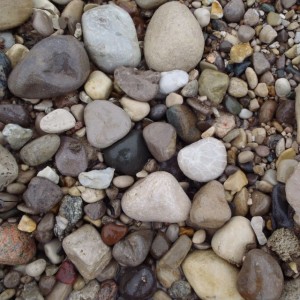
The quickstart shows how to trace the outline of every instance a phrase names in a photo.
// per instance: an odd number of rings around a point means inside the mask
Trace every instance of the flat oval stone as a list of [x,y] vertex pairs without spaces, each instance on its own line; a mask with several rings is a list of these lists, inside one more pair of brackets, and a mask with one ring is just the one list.
[[30,166],[36,166],[41,164],[51,159],[54,155],[58,149],[60,145],[60,140],[59,136],[52,134],[48,134],[50,135],[45,135],[34,140],[29,143],[22,148],[20,152],[21,160],[22,158],[23,162]]
[[0,122],[7,124],[11,123],[21,125],[19,126],[27,127],[30,123],[30,117],[29,113],[25,108],[23,105],[11,104],[0,104]]
[[200,25],[196,19],[186,6],[178,2],[171,2],[162,5],[156,10],[149,23],[147,29],[144,42],[144,53],[147,64],[150,68],[159,71],[183,70],[188,71],[195,67],[199,62],[202,56],[204,48],[204,39]]
[[116,68],[121,66],[132,67],[136,67],[139,63],[141,59],[141,54],[139,46],[135,27],[133,21],[128,13],[116,5],[111,4],[107,5],[102,5],[85,12],[82,17],[82,26],[84,39],[84,43],[91,58],[96,65],[102,70],[109,73],[113,73]]
[[10,193],[4,193],[0,192],[0,212],[5,212],[11,209],[17,205],[19,201],[19,199],[17,196],[9,194]]
[[55,162],[56,166],[62,175],[76,177],[82,172],[86,170],[88,166],[88,160],[86,151],[82,143],[78,140],[70,137],[65,136],[61,137],[61,141],[60,146],[55,156]]
[[138,172],[141,171],[147,161],[150,157],[150,154],[143,138],[142,132],[136,130],[132,130],[127,136],[110,147],[105,149],[103,152],[104,156],[104,160],[107,165],[113,168],[118,172],[128,175],[134,175]]
[[276,113],[276,119],[281,123],[285,123],[293,125],[295,122],[295,101],[293,100],[284,100],[279,103]]
[[160,162],[165,161],[171,158],[175,154],[176,150],[176,132],[173,126],[167,123],[159,122],[154,122],[144,128],[143,132],[143,136],[149,150],[154,157],[156,159]]
[[59,186],[47,179],[42,177],[34,177],[30,182],[27,189],[23,195],[23,198],[27,206],[37,213],[46,213],[58,203],[62,198],[63,194]]
[[123,195],[121,202],[122,208],[125,214],[136,220],[147,222],[161,222],[176,223],[187,219],[191,207],[191,203],[188,197],[183,190],[176,179],[169,173],[163,171],[159,171],[150,174],[145,178],[137,182],[129,189]]
[[246,299],[279,299],[283,289],[284,279],[280,266],[276,260],[269,254],[259,249],[253,249],[247,253],[246,257],[243,263],[242,269],[239,273],[237,280],[237,286],[238,290],[242,296]]
[[103,226],[101,232],[101,237],[104,243],[108,245],[109,246],[111,246],[115,244],[121,240],[126,234],[128,232],[128,228],[124,225],[120,225],[112,223],[110,223],[108,224]]
[[22,24],[29,18],[32,13],[33,9],[33,1],[31,0],[1,0],[0,26],[0,31],[2,31],[16,27]]
[[106,148],[110,146],[121,139],[130,131],[131,125],[130,117],[124,110],[117,106],[105,100],[95,100],[87,105],[84,112],[84,118],[86,126],[87,139],[91,145],[97,148]]
[[59,35],[46,38],[42,40],[33,47],[22,61],[14,68],[9,77],[8,82],[8,87],[13,94],[19,97],[32,99],[49,98],[59,96],[74,91],[84,84],[89,74],[90,70],[89,60],[85,50],[81,43],[76,39],[69,35]]
[[48,114],[43,117],[40,121],[40,126],[41,130],[47,133],[61,133],[70,129],[74,127],[76,122],[76,121],[73,115],[68,111],[64,109],[57,109],[52,111]]
[[226,150],[224,144],[215,138],[209,137],[201,140],[183,148],[179,151],[177,159],[178,160],[178,164],[183,173],[189,178],[196,181],[202,182],[206,182],[215,179],[221,175],[224,171],[227,164],[227,155]]
[[18,176],[19,168],[18,170],[18,165],[15,159],[11,153],[5,148],[1,145],[0,146],[0,175],[1,173],[0,180],[0,191],[1,191],[8,185],[14,181]]
[[7,265],[19,265],[28,263],[34,256],[36,252],[36,246],[33,238],[28,234],[17,229],[17,224],[5,223],[0,226],[0,245],[1,243],[0,252],[0,263]]

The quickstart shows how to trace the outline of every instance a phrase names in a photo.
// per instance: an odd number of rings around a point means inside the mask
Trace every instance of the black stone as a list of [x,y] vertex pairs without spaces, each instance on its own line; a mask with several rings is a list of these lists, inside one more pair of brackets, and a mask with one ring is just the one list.
[[230,42],[226,41],[222,41],[219,46],[219,50],[220,52],[229,53],[233,45]]
[[245,172],[248,173],[252,173],[253,171],[253,162],[249,162],[245,163],[239,164],[240,168]]
[[7,82],[8,76],[10,72],[11,68],[11,64],[8,58],[4,53],[0,52],[0,100],[5,99],[7,95],[7,88],[8,84]]
[[132,130],[128,135],[116,143],[109,147],[105,149],[103,153],[105,162],[108,166],[116,169],[116,172],[128,175],[134,175],[138,172],[141,171],[147,161],[151,156],[148,150],[141,131]]
[[129,300],[144,300],[149,298],[153,295],[156,290],[156,280],[153,271],[149,267],[144,265],[141,265],[135,268],[129,268],[125,269],[123,274],[120,276],[119,285],[119,291],[121,295],[124,299]]
[[233,71],[235,76],[239,76],[243,74],[247,68],[248,67],[252,64],[251,63],[250,61],[245,61],[241,63],[238,63],[234,64]]
[[220,31],[227,31],[228,29],[227,23],[221,20],[211,20],[211,26],[213,30]]
[[166,105],[162,104],[158,104],[152,107],[151,108],[150,112],[148,116],[151,120],[155,121],[159,121],[160,120],[165,116],[167,109]]
[[288,203],[286,199],[285,186],[284,184],[280,183],[273,187],[272,194],[272,207],[273,229],[284,228],[289,228],[293,227],[293,222],[291,218],[289,216],[289,212],[290,208]]
[[24,107],[25,106],[13,104],[1,104],[0,107],[0,122],[6,124],[10,123],[17,124],[21,126],[26,127],[28,126],[30,122],[30,118],[29,114]]

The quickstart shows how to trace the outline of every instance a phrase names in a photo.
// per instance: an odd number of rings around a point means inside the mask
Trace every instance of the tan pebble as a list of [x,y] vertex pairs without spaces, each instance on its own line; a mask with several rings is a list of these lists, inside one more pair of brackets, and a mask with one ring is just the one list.
[[26,185],[25,185],[21,183],[15,182],[17,183],[13,183],[9,184],[6,188],[6,191],[10,194],[14,194],[18,195],[24,193],[26,189]]
[[85,281],[82,276],[79,275],[76,280],[74,284],[73,285],[73,289],[76,291],[78,291],[84,288],[85,284]]
[[235,194],[233,201],[235,208],[234,215],[237,216],[245,216],[248,214],[249,208],[247,202],[249,198],[249,193],[248,189],[244,187],[241,191]]
[[259,83],[256,87],[254,91],[257,96],[262,97],[263,97],[263,98],[268,96],[268,88],[266,84],[267,83]]
[[112,80],[104,73],[100,71],[93,71],[88,78],[84,86],[84,89],[88,96],[90,97],[94,100],[107,100],[109,97],[112,90]]
[[256,74],[254,70],[252,69],[254,68],[248,67],[245,72],[246,77],[248,84],[251,89],[254,89],[257,85],[258,83],[258,79]]
[[148,172],[144,170],[141,171],[136,174],[137,179],[138,178],[144,178],[148,176]]
[[124,176],[118,176],[113,179],[113,184],[118,188],[126,188],[130,186],[134,183],[134,178],[132,176],[126,175],[122,175]]
[[211,12],[210,10],[211,15],[211,19],[221,19],[223,16],[223,9],[221,5],[218,1],[213,1],[211,7]]
[[83,11],[85,12],[91,9],[100,6],[98,4],[94,3],[89,3],[85,5]]
[[255,165],[253,168],[253,172],[258,175],[261,176],[263,176],[265,172],[264,173],[264,168],[260,165]]
[[29,49],[23,45],[19,44],[15,44],[5,53],[8,57],[11,63],[13,69],[19,62],[20,62],[24,59],[26,55],[29,51]]
[[230,60],[234,63],[240,63],[244,61],[245,59],[253,54],[253,50],[249,43],[239,43],[241,44],[237,44],[232,47],[231,46],[230,55]]
[[168,294],[161,290],[157,290],[153,296],[153,300],[171,300],[173,299],[169,297]]
[[196,231],[193,236],[192,241],[195,244],[200,244],[204,242],[206,238],[206,234],[205,230],[201,229],[197,231]]
[[68,194],[72,196],[81,196],[81,192],[79,191],[77,187],[73,186],[75,187],[72,187],[68,189]]
[[128,114],[133,122],[137,122],[143,119],[148,115],[150,111],[150,107],[149,103],[145,102],[138,101],[131,99],[127,97],[123,97],[120,101],[121,104],[123,108]]
[[278,166],[282,160],[287,159],[294,159],[296,155],[296,153],[294,149],[292,148],[288,148],[290,149],[287,149],[281,153],[276,162],[276,166],[278,169]]
[[36,226],[37,226],[35,221],[26,215],[23,215],[18,225],[18,229],[21,231],[30,233],[36,230]]
[[298,163],[296,160],[292,159],[285,159],[280,162],[277,169],[277,181],[284,183],[286,183],[287,179],[291,176],[294,170]]
[[92,224],[98,228],[100,228],[102,224],[102,221],[100,219],[96,220],[94,220],[90,218],[86,215],[85,215],[83,219],[88,222]]
[[254,157],[254,153],[250,151],[245,151],[241,152],[238,156],[238,159],[239,163],[246,163],[252,161],[253,161]]
[[71,112],[77,121],[82,121],[80,122],[84,121],[84,105],[82,104],[76,104],[74,105],[70,108]]
[[0,299],[3,300],[7,300],[11,299],[15,296],[16,292],[16,290],[11,288],[7,289],[5,289],[0,295]]
[[239,130],[240,132],[239,136],[236,138],[231,142],[232,146],[234,146],[239,149],[243,149],[246,146],[247,140],[246,134],[244,129],[240,128]]
[[215,126],[211,126],[211,127],[201,134],[201,138],[203,138],[212,137],[214,134],[216,130]]
[[106,194],[104,190],[102,190],[87,188],[82,189],[81,188],[83,187],[77,187],[79,188],[77,189],[81,189],[81,194],[82,199],[86,202],[88,203],[92,203],[96,202],[105,198]]
[[257,99],[255,98],[251,100],[249,104],[249,110],[253,112],[258,110],[260,107],[260,105]]
[[257,181],[256,184],[256,188],[260,191],[266,193],[271,193],[273,189],[273,185],[267,182],[262,180],[263,181]]
[[230,175],[226,181],[224,183],[224,188],[229,191],[233,194],[240,191],[242,188],[248,184],[248,180],[245,174],[240,170],[239,170],[234,173],[235,174]]
[[166,98],[166,106],[169,107],[176,105],[184,104],[183,103],[183,97],[180,95],[176,93],[170,93]]

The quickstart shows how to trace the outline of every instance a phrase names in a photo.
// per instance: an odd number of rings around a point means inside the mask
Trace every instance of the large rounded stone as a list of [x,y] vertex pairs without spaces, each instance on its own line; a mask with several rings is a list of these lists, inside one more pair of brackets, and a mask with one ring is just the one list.
[[104,160],[107,165],[113,168],[118,172],[128,175],[134,175],[138,172],[141,171],[147,161],[151,157],[143,137],[142,132],[136,130],[132,130],[127,136],[110,147],[104,150]]
[[219,257],[211,250],[197,250],[187,256],[182,265],[183,271],[187,279],[195,291],[199,298],[207,300],[212,299],[218,299],[243,300],[242,296],[239,293],[236,286],[236,281],[238,273],[238,269]]
[[107,5],[102,5],[87,11],[83,15],[82,20],[82,24],[84,40],[85,45],[90,56],[94,63],[102,70],[109,73],[113,73],[116,68],[121,66],[136,67],[139,63],[141,59],[141,54],[134,24],[129,14],[121,8],[112,4]]
[[178,182],[170,173],[159,171],[150,174],[145,178],[135,183],[123,196],[121,203],[123,211],[130,217],[136,220],[147,222],[161,222],[176,223],[181,221],[185,221],[188,217],[191,205],[190,200],[181,187]]
[[237,287],[241,295],[246,299],[252,300],[261,299],[279,299],[282,292],[284,283],[284,279],[282,271],[277,261],[269,254],[259,249],[253,249],[247,253],[245,260],[244,260],[242,268],[238,276],[237,283]]
[[54,155],[58,149],[60,145],[60,139],[58,135],[50,134],[49,135],[45,135],[34,140],[29,143],[22,148],[20,152],[20,156],[24,163],[25,163],[30,166],[36,166],[41,164],[51,159]]
[[110,146],[116,142],[121,139],[130,131],[131,125],[130,117],[124,110],[117,106],[105,100],[95,100],[87,105],[84,112],[84,118],[86,126],[87,139],[91,145],[97,148],[105,148]]
[[28,263],[34,256],[36,252],[36,246],[33,238],[28,234],[24,232],[18,230],[17,224],[4,223],[4,224],[0,226],[0,263],[7,265],[19,265]]
[[206,182],[215,179],[221,175],[225,169],[227,162],[227,155],[226,150],[224,144],[215,138],[209,137],[201,140],[183,148],[179,151],[177,159],[178,160],[178,164],[183,173],[189,178],[196,181],[202,182]]
[[4,30],[16,27],[22,24],[29,18],[32,13],[33,9],[33,1],[31,0],[1,0],[0,23],[0,31],[4,31]]
[[18,175],[18,166],[16,161],[12,154],[5,148],[1,145],[0,146],[0,191],[1,191],[8,185],[16,179]]
[[88,76],[90,71],[90,67],[87,54],[82,44],[73,37],[69,35],[61,35],[46,38],[42,40],[33,47],[22,61],[14,68],[9,77],[8,82],[8,87],[13,94],[19,97],[33,99],[47,98],[59,96],[75,90],[80,87],[84,83]]
[[162,5],[157,9],[152,17],[147,29],[144,42],[144,54],[149,68],[159,71],[168,71],[178,69],[188,71],[195,67],[199,62],[202,56],[204,48],[204,39],[201,28],[196,19],[186,6],[176,1],[174,1]]

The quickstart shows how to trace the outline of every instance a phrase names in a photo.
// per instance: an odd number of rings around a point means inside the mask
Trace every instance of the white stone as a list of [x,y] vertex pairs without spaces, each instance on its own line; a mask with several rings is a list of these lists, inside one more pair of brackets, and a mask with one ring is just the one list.
[[44,251],[47,257],[50,261],[53,264],[57,264],[61,263],[64,258],[64,255],[59,255],[62,250],[62,246],[61,242],[57,239],[54,239],[44,245]]
[[116,68],[121,66],[136,67],[139,63],[141,59],[141,53],[134,24],[130,16],[125,10],[114,4],[109,4],[96,7],[85,12],[82,17],[82,24],[84,43],[89,54],[94,63],[102,70],[109,73],[113,73]]
[[55,171],[55,170],[48,166],[46,167],[42,170],[37,173],[37,176],[41,177],[46,178],[55,183],[56,184],[58,184],[59,180],[59,176]]
[[100,71],[93,71],[89,76],[84,86],[84,89],[88,96],[94,100],[107,100],[109,97],[112,90],[112,80],[104,73]]
[[177,158],[179,166],[182,172],[189,178],[196,181],[202,182],[206,182],[215,179],[221,175],[224,171],[227,164],[227,155],[226,150],[224,144],[220,141],[212,137],[208,137],[200,140],[185,147],[180,150]]
[[194,11],[194,14],[199,23],[202,28],[205,27],[209,24],[210,20],[210,13],[209,9],[205,8],[199,8]]
[[56,109],[51,112],[42,118],[40,122],[40,126],[41,130],[47,133],[61,133],[66,131],[74,127],[76,123],[76,121],[73,115],[68,111],[64,109]]
[[82,276],[87,280],[91,280],[97,277],[108,264],[112,257],[110,248],[103,242],[99,233],[93,226],[89,225],[84,225],[69,235],[64,239],[62,244],[65,252],[67,256],[72,262],[76,267]]
[[41,275],[44,271],[46,267],[47,262],[43,259],[39,259],[37,260],[36,260],[27,265],[25,270],[27,275],[31,276],[32,277],[36,277]]
[[33,134],[32,130],[24,128],[16,124],[6,124],[2,132],[3,136],[8,143],[11,147],[12,149],[17,150],[18,150],[24,146],[31,138]]
[[240,216],[235,216],[227,223],[215,233],[212,239],[211,244],[212,248],[217,255],[231,263],[234,264],[240,265],[245,254],[247,250],[247,245],[256,245],[256,238],[252,228],[250,222],[247,218]]
[[243,300],[237,289],[236,283],[239,270],[218,256],[211,250],[196,250],[187,256],[182,265],[183,271],[188,281],[200,299],[207,300]]
[[175,178],[169,173],[162,171],[152,173],[145,178],[138,181],[129,189],[125,192],[121,201],[122,209],[126,215],[136,220],[147,222],[164,222],[173,223],[185,221],[188,217],[191,206],[191,202]]
[[94,170],[87,172],[83,172],[79,174],[78,178],[80,183],[84,186],[89,188],[100,189],[104,189],[108,187],[109,187],[113,177],[115,169],[111,168],[107,168],[103,170]]
[[127,97],[122,97],[120,101],[121,104],[123,108],[127,113],[130,117],[130,118],[133,122],[137,122],[143,119],[149,114],[150,110],[150,106],[148,102],[143,102],[134,100]]
[[265,222],[261,216],[253,216],[251,220],[251,226],[255,234],[259,244],[261,245],[265,245],[267,243],[267,239],[264,233],[263,234],[263,230],[265,226]]
[[282,97],[284,97],[288,95],[291,91],[291,87],[289,81],[285,78],[280,78],[276,80],[275,85],[275,89],[277,96]]
[[200,244],[204,242],[206,238],[206,234],[205,230],[201,229],[197,231],[196,231],[193,236],[192,241],[192,242],[196,244]]
[[163,94],[169,94],[176,91],[181,88],[185,86],[188,83],[189,77],[188,73],[184,71],[180,70],[174,70],[172,71],[166,72],[162,72],[159,84],[160,92]]
[[118,176],[113,179],[113,184],[118,188],[126,188],[130,186],[134,183],[134,178],[132,176],[126,175],[120,175],[122,176]]
[[248,119],[252,117],[253,114],[254,113],[249,110],[245,108],[244,108],[240,111],[239,116],[241,119]]

